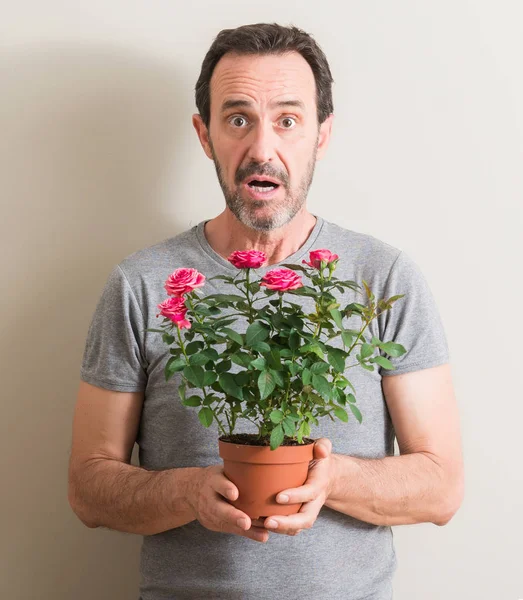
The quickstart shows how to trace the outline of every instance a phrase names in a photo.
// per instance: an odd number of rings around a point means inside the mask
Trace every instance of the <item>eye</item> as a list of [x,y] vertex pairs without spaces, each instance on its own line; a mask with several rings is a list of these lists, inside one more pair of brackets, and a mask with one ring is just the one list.
[[285,117],[280,121],[283,123],[287,122],[291,122],[291,126],[284,126],[285,129],[289,129],[293,128],[292,123],[292,122],[296,122],[295,121],[294,117]]
[[[237,116],[239,115],[235,116],[234,116],[230,119],[229,120],[230,123],[233,123],[239,121],[246,121],[246,119],[242,116]],[[235,127],[238,128],[242,128],[241,126],[239,127]]]

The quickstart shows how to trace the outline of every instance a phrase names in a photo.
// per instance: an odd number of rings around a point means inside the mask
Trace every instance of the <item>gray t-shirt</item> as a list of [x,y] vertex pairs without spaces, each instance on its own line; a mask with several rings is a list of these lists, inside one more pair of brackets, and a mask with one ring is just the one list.
[[[141,575],[140,600],[178,599],[269,600],[285,597],[291,600],[391,600],[392,578],[397,566],[391,527],[370,524],[324,506],[313,526],[294,537],[272,533],[266,545],[237,535],[210,531],[195,520],[183,526],[143,538],[140,566]],[[203,221],[184,232],[127,256],[112,269],[95,310],[88,332],[81,370],[81,379],[99,387],[120,391],[146,391],[138,436],[140,466],[152,470],[221,464],[218,449],[219,430],[215,422],[207,429],[200,424],[196,409],[183,406],[178,395],[180,372],[165,382],[164,368],[169,354],[160,334],[143,330],[161,325],[157,305],[168,297],[163,283],[177,267],[193,267],[209,278],[218,274],[236,274],[238,269],[214,251],[205,238]],[[361,425],[351,414],[347,423],[323,417],[317,427],[312,426],[311,438],[329,437],[333,445],[333,452],[357,457],[378,458],[394,455],[394,431],[381,386],[381,378],[449,363],[449,351],[441,319],[428,285],[418,266],[402,251],[370,235],[349,230],[315,215],[318,221],[303,246],[281,263],[300,263],[314,249],[327,248],[341,256],[334,276],[361,284],[364,278],[378,299],[406,294],[369,326],[366,334],[405,345],[407,353],[391,360],[397,370],[350,368],[345,373],[356,389],[357,404],[364,416]],[[205,294],[231,292],[224,280],[214,280],[198,290]],[[342,307],[351,301],[365,303],[366,297],[347,289],[343,295],[336,291]],[[289,295],[288,299],[314,311],[313,299]],[[256,433],[253,423],[238,421],[236,432]],[[344,323],[356,329],[362,321],[354,315]],[[256,278],[279,265],[258,268]],[[246,330],[240,319],[234,326],[240,331]]]

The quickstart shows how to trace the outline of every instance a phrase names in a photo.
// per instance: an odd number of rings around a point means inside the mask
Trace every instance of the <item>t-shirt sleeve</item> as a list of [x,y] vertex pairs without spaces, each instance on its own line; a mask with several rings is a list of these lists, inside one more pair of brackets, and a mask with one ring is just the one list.
[[120,266],[116,265],[108,277],[96,307],[88,330],[80,373],[82,380],[96,386],[116,391],[144,391],[147,379],[147,365],[145,358],[143,343],[145,329],[143,316],[126,276]]
[[391,309],[384,312],[378,319],[380,326],[380,341],[392,341],[403,345],[408,352],[398,357],[391,357],[380,351],[395,366],[395,370],[388,370],[378,366],[378,372],[383,376],[396,375],[440,365],[450,361],[449,349],[443,324],[431,290],[420,268],[404,251],[400,251],[392,267],[384,288],[382,297],[387,299],[395,295],[406,294],[394,302]]

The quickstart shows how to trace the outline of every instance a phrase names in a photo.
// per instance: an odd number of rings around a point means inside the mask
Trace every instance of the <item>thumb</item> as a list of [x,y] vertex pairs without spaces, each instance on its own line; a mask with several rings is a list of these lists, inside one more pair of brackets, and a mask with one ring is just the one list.
[[315,442],[313,451],[315,459],[322,459],[328,457],[332,450],[332,442],[327,438],[321,438]]

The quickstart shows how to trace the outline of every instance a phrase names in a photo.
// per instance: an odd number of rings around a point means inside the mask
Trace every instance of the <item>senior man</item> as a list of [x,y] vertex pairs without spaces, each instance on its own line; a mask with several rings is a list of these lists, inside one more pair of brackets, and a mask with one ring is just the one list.
[[[326,153],[333,123],[332,78],[327,59],[311,35],[294,26],[284,27],[274,23],[248,25],[219,32],[205,57],[195,89],[198,112],[192,122],[206,156],[213,161],[225,201],[224,211],[173,237],[129,255],[113,268],[97,305],[87,337],[74,422],[69,477],[69,500],[77,516],[89,527],[102,527],[142,535],[140,596],[141,600],[182,599],[264,600],[286,598],[305,600],[391,600],[396,560],[391,526],[427,522],[444,526],[455,514],[463,498],[463,471],[458,413],[451,378],[447,340],[432,294],[419,268],[404,252],[372,236],[344,228],[308,211],[306,201],[316,162]],[[239,496],[237,488],[224,474],[218,452],[216,423],[205,430],[194,412],[181,404],[174,381],[165,382],[164,369],[168,353],[158,334],[144,332],[155,325],[165,277],[179,267],[193,267],[208,277],[237,271],[227,259],[234,250],[258,249],[267,255],[267,263],[256,271],[260,276],[282,263],[301,263],[312,250],[328,248],[340,256],[336,275],[342,279],[366,280],[379,299],[402,293],[405,297],[371,324],[370,331],[381,339],[403,343],[408,353],[392,359],[395,371],[354,369],[349,373],[364,417],[362,423],[323,419],[312,432],[317,440],[305,485],[282,492],[277,501],[304,504],[298,513],[253,521],[229,502]],[[139,446],[140,467],[129,464],[135,440]],[[229,291],[214,279],[212,292]],[[394,436],[401,454],[394,457]]]

